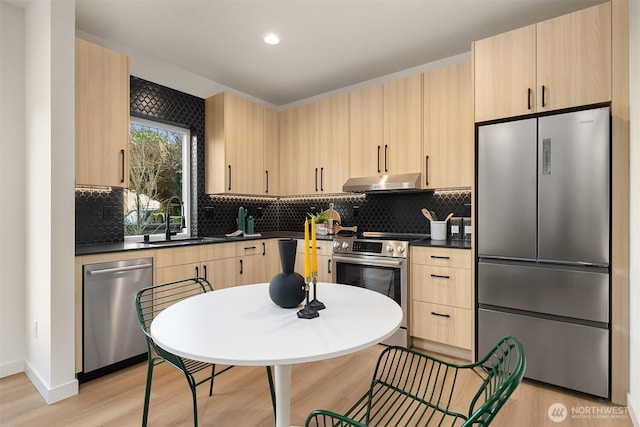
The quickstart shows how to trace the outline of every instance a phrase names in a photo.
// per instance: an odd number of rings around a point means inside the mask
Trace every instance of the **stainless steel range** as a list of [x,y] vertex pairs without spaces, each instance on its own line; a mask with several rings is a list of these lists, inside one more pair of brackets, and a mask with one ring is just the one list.
[[363,238],[351,237],[335,237],[333,244],[333,282],[366,288],[383,294],[396,301],[404,311],[401,326],[397,332],[381,343],[387,345],[399,345],[411,348],[412,342],[409,331],[409,293],[408,289],[409,271],[409,241],[428,237],[430,235],[364,232]]

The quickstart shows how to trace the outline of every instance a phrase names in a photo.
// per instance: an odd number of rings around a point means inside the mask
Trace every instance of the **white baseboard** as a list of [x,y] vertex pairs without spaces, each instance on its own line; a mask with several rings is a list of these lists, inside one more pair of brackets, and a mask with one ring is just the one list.
[[73,380],[52,389],[31,366],[25,360],[25,372],[27,376],[31,381],[43,398],[47,404],[51,404],[60,401],[78,394],[79,385],[77,379],[73,379]]
[[633,396],[628,393],[627,396],[627,402],[628,412],[630,416],[632,423],[634,427],[640,427],[640,400],[638,396]]
[[13,375],[19,373],[24,372],[24,368],[25,364],[23,359],[11,362],[0,364],[0,378],[2,378]]

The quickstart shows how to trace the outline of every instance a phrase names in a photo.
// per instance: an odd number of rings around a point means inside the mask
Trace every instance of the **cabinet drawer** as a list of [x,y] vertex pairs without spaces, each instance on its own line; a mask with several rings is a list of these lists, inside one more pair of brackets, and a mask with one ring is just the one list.
[[[333,248],[332,241],[324,241],[316,240],[316,250],[318,255],[326,255],[331,256]],[[304,239],[298,239],[297,250],[297,254],[304,254]],[[309,244],[310,252],[311,250],[311,241]]]
[[446,267],[450,267],[471,269],[471,251],[462,249],[437,248],[425,247],[413,247],[411,250],[412,263],[423,264]]
[[471,276],[471,270],[456,268],[440,267],[418,264],[413,266],[411,274],[411,299],[468,309],[472,309],[471,296],[472,291]]
[[433,304],[412,300],[411,325],[411,335],[420,338],[466,349],[471,349],[472,315],[472,311],[467,309],[456,308],[448,306]]
[[213,244],[204,245],[200,246],[200,261],[206,261],[229,258],[234,258],[236,255],[236,243],[219,243]]
[[186,264],[191,263],[198,262],[201,260],[200,245],[193,245],[195,246],[190,246],[178,248],[169,248],[156,250],[156,254],[154,260],[154,267],[161,267]]
[[266,252],[265,242],[261,240],[257,240],[253,241],[241,242],[237,243],[237,250],[236,255],[239,257],[249,256],[256,255],[262,255]]

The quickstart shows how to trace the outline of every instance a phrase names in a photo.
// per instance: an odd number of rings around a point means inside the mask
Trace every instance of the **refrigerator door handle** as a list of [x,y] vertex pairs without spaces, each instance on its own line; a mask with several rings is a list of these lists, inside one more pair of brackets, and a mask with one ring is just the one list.
[[543,141],[543,160],[542,175],[551,175],[551,139],[546,137]]

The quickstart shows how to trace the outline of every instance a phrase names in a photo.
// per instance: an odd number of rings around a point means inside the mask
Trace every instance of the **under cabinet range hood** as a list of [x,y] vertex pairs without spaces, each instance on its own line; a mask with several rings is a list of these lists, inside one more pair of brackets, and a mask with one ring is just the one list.
[[421,190],[420,172],[416,173],[396,174],[389,175],[360,177],[349,178],[343,186],[343,192],[373,192],[392,191]]

